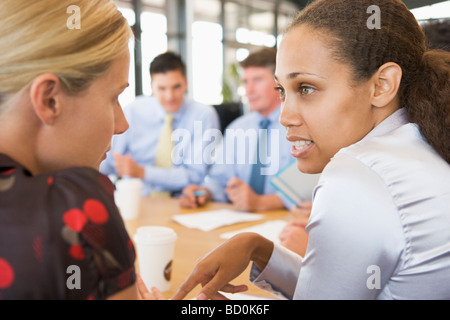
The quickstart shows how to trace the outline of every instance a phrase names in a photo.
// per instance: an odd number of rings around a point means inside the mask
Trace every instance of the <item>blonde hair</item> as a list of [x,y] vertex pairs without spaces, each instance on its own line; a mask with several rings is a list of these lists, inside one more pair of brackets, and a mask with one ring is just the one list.
[[[62,83],[65,90],[69,93],[79,93],[88,87],[94,79],[106,72],[113,60],[128,50],[128,43],[132,36],[131,30],[126,20],[118,10],[115,4],[109,0],[41,0],[37,1],[21,0],[0,0],[0,105],[16,93],[28,87],[37,76],[46,73],[52,73],[58,76]],[[70,29],[69,24],[71,13],[68,9],[72,4],[79,8],[81,22],[80,29]]]

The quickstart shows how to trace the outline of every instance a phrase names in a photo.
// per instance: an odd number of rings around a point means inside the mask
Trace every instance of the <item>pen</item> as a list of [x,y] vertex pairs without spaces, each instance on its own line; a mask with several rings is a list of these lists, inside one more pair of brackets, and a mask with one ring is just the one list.
[[[206,192],[202,190],[198,190],[200,191],[195,191],[194,194],[195,197],[203,196],[206,195]],[[181,192],[180,197],[187,197],[188,195],[184,193],[182,193]]]
[[[203,190],[196,190],[198,191],[194,191],[194,194],[193,192],[195,199],[195,201],[197,205],[201,205],[198,202],[198,197],[207,195],[207,192]],[[187,194],[182,193],[180,196],[181,197],[187,197]]]
[[204,196],[206,195],[206,192],[203,190],[197,190],[199,191],[195,191],[194,194],[195,197]]
[[202,190],[196,190],[198,191],[194,191],[195,200],[197,205],[199,206],[200,204],[198,201],[198,197],[203,196],[205,196],[207,194],[206,191]]

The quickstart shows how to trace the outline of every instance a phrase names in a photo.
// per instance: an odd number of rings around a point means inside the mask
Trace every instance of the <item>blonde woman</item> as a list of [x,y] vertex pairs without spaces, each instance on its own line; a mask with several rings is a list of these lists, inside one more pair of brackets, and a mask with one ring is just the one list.
[[2,0],[0,4],[0,145],[0,299],[82,299],[137,298],[136,277],[134,268],[135,252],[113,200],[113,186],[97,169],[109,148],[112,135],[124,132],[128,127],[117,98],[128,85],[129,54],[128,43],[132,36],[129,26],[111,0],[81,0],[77,1],[47,0],[36,1],[18,0]]

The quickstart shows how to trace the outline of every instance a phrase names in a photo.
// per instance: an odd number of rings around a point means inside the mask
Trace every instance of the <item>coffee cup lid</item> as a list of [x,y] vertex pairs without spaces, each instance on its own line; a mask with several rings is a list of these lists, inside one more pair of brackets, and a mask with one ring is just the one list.
[[162,243],[171,242],[176,240],[177,236],[174,230],[170,228],[166,227],[158,226],[144,226],[138,228],[134,238],[135,242],[150,243]]

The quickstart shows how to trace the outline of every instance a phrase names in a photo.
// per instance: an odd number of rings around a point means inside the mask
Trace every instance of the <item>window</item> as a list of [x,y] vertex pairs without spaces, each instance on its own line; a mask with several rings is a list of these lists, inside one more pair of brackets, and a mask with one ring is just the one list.
[[193,72],[193,95],[194,99],[200,102],[211,105],[222,103],[222,96],[221,92],[222,88],[223,57],[222,52],[223,48],[222,43],[222,27],[216,23],[200,21],[193,22],[192,35],[193,39],[192,48],[193,52],[192,56]]

